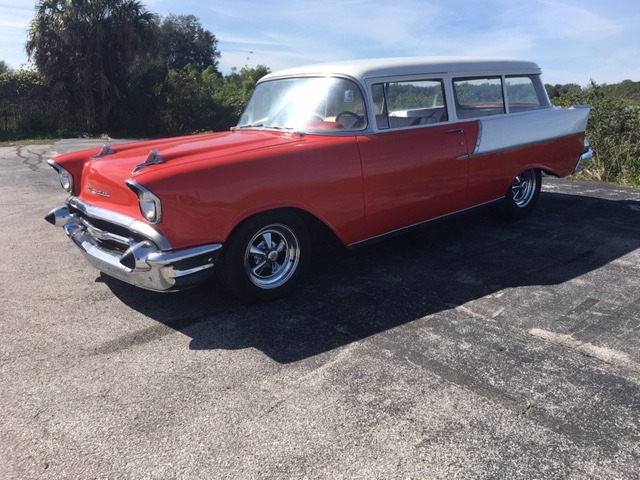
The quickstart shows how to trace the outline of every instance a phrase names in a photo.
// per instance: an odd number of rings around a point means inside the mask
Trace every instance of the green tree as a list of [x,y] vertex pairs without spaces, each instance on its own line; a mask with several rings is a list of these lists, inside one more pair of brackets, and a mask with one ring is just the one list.
[[161,134],[180,134],[214,130],[223,128],[222,122],[229,115],[215,100],[215,93],[221,84],[219,76],[212,66],[202,71],[198,71],[193,66],[189,65],[182,70],[169,70],[165,84],[165,94],[163,98],[163,103],[159,117],[161,121]]
[[633,81],[627,79],[618,84],[604,85],[601,87],[608,92],[610,92],[614,95],[621,98],[630,103],[636,105],[640,105],[640,81]]
[[224,76],[221,88],[216,93],[218,101],[223,105],[231,109],[232,115],[229,119],[229,126],[234,125],[239,118],[256,86],[257,81],[270,72],[270,69],[264,65],[258,65],[255,67],[243,67],[239,72],[234,67],[229,75]]
[[[118,122],[120,134],[155,134],[181,133],[214,128],[209,115],[216,112],[188,111],[188,106],[192,99],[194,72],[206,73],[206,83],[211,83],[220,76],[217,70],[217,62],[220,55],[216,48],[217,40],[211,32],[202,28],[197,18],[191,15],[171,15],[161,22],[157,16],[155,21],[160,22],[158,30],[158,42],[154,49],[141,55],[129,72],[130,76],[127,86],[127,102],[121,106],[119,111],[124,118]],[[184,88],[185,98],[180,99],[181,89],[180,84]]]
[[552,99],[562,96],[560,95],[573,94],[580,95],[583,91],[582,87],[577,84],[572,83],[568,84],[558,84],[554,85],[546,84],[545,85],[549,98]]
[[7,73],[11,71],[11,70],[5,61],[0,60],[0,74]]
[[100,131],[108,127],[110,118],[126,94],[129,68],[134,64],[141,53],[149,51],[157,41],[157,27],[154,16],[150,13],[136,0],[40,0],[36,6],[36,13],[30,25],[26,49],[47,84],[66,98],[72,113],[88,132]]
[[160,121],[154,127],[159,134],[182,134],[200,131],[227,130],[236,123],[255,87],[257,81],[270,70],[262,64],[254,68],[245,67],[239,73],[234,69],[230,75],[222,76],[211,66],[201,71],[188,64],[184,69],[170,69],[163,87],[162,103],[159,114],[155,117]]
[[168,69],[180,70],[189,65],[201,72],[211,66],[217,71],[220,54],[217,49],[217,38],[209,31],[204,29],[196,17],[192,15],[170,15],[163,20],[160,29],[160,39],[159,46],[161,59]]

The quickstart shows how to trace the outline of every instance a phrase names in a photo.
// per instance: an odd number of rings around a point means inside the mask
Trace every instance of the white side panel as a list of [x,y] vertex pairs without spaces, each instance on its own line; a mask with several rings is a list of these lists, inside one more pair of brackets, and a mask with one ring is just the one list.
[[480,154],[538,142],[570,135],[585,131],[590,109],[587,105],[569,108],[563,108],[555,107],[514,114],[490,116],[479,119],[480,127],[478,142],[474,154]]

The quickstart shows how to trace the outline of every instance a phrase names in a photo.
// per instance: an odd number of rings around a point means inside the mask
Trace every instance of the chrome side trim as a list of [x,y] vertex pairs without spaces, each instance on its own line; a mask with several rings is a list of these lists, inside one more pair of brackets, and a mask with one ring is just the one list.
[[477,126],[478,130],[476,143],[474,147],[474,149],[472,153],[469,157],[472,155],[477,155],[479,151],[483,133],[483,125],[481,121],[477,120]]
[[115,225],[126,228],[149,239],[155,243],[161,251],[167,251],[172,249],[171,245],[165,237],[150,225],[128,216],[92,205],[85,202],[76,197],[69,197],[66,202],[67,205],[80,211],[89,217],[115,224]]
[[457,216],[476,209],[502,201],[505,197],[499,197],[499,198],[485,202],[463,209],[436,217],[404,227],[370,237],[351,244],[347,245],[348,248],[359,248],[365,245],[382,240],[388,237],[392,237],[398,235],[423,227],[429,224],[438,222],[448,218]]

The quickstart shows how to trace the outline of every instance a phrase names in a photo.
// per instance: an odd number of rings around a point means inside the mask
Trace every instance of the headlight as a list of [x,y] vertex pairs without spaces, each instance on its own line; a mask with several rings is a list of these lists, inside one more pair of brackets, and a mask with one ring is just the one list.
[[66,191],[70,193],[72,192],[73,186],[73,181],[71,175],[65,170],[63,170],[59,172],[59,177],[62,188]]
[[159,199],[152,194],[144,192],[138,195],[139,204],[140,210],[142,214],[149,222],[154,223],[159,220],[160,212],[160,203]]
[[159,198],[146,188],[129,178],[126,182],[127,186],[137,195],[140,212],[145,219],[151,223],[159,223],[162,218],[162,213],[161,202]]
[[48,160],[49,165],[57,171],[62,188],[69,193],[73,193],[74,186],[73,179],[72,175],[68,171],[58,164],[52,160]]

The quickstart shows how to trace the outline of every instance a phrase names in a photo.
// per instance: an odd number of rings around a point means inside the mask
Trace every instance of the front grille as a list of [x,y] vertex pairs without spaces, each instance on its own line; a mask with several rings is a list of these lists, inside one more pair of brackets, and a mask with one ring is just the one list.
[[94,238],[93,239],[96,245],[97,246],[105,250],[113,252],[118,252],[124,254],[128,249],[130,245],[125,245],[119,242],[111,240],[106,240]]
[[85,228],[86,234],[91,243],[100,248],[112,252],[118,252],[123,254],[132,246],[140,242],[150,240],[142,235],[134,232],[126,228],[109,222],[104,220],[93,218],[76,208],[69,208],[70,212],[78,219],[78,223],[82,224]]
[[[162,251],[171,251],[171,245],[163,235],[153,227],[142,221],[114,211],[94,206],[76,197],[69,197],[66,203],[67,215],[71,216],[76,224],[86,233],[87,240],[97,246],[101,244],[105,250],[108,246],[115,247],[119,250],[142,243]],[[115,245],[109,242],[114,242],[123,246]]]

